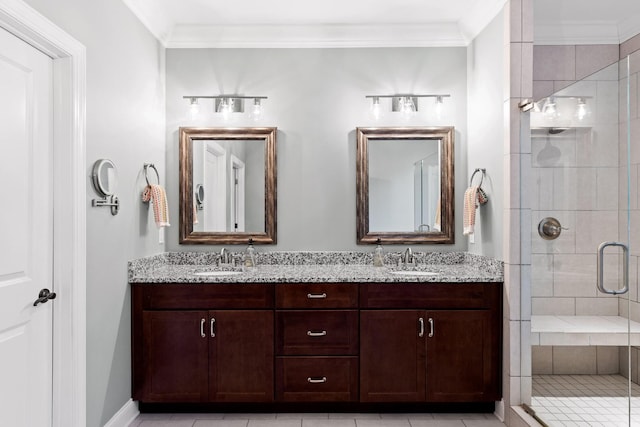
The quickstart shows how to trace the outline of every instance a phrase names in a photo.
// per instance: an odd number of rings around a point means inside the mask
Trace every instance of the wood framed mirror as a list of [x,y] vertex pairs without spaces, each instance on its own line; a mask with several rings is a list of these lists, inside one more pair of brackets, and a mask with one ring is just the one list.
[[180,199],[180,244],[247,244],[250,238],[255,244],[275,244],[276,240],[276,139],[277,127],[241,128],[197,128],[181,127],[179,131]]
[[454,127],[380,127],[376,128],[357,128],[357,174],[356,178],[357,192],[357,240],[359,244],[373,244],[379,240],[384,244],[454,244]]

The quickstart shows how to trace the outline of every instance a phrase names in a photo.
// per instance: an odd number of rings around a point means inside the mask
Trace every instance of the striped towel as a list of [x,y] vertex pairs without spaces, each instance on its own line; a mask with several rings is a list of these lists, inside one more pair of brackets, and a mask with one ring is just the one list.
[[477,206],[476,202],[478,199],[478,186],[472,186],[467,189],[464,194],[463,217],[463,235],[467,235],[471,236],[474,234],[475,220],[475,213]]
[[142,196],[142,202],[152,202],[155,222],[158,228],[170,226],[166,193],[163,187],[159,185],[149,185],[145,187]]

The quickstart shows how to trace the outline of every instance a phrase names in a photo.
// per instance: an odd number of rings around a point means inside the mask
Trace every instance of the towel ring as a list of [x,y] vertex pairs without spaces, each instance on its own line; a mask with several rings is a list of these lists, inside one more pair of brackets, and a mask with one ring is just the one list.
[[473,186],[473,180],[476,174],[476,173],[481,172],[481,180],[479,184],[478,183],[478,187],[481,187],[483,182],[484,177],[486,173],[486,169],[484,168],[476,168],[473,173],[470,180],[470,187]]
[[148,169],[151,168],[154,170],[157,178],[157,183],[159,186],[160,182],[159,174],[154,164],[150,163],[145,163],[144,166],[145,179],[147,183],[147,185],[151,185],[148,178]]

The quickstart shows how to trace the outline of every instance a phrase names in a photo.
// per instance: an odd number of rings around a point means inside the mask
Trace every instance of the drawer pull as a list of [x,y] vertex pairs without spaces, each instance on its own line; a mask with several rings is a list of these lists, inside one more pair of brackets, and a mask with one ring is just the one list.
[[307,296],[308,299],[325,299],[327,298],[327,294],[326,293],[318,294],[314,294],[308,293]]
[[211,318],[210,325],[210,333],[211,337],[215,337],[216,336],[215,332],[215,328],[216,322],[215,318]]
[[206,321],[207,320],[203,318],[201,319],[200,328],[200,334],[202,338],[206,337],[206,335],[204,331],[204,325]]
[[317,337],[326,336],[327,334],[327,332],[323,330],[319,332],[307,331],[307,335],[310,337]]
[[307,379],[308,383],[316,384],[317,383],[325,383],[327,382],[327,378],[323,376],[324,377],[319,378],[315,378],[309,377]]

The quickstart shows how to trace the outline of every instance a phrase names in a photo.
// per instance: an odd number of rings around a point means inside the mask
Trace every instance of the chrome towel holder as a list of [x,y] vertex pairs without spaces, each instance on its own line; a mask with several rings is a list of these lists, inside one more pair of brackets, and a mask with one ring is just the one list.
[[481,172],[481,176],[480,183],[477,185],[478,189],[478,195],[477,200],[480,205],[485,205],[488,201],[488,197],[486,193],[482,187],[483,181],[486,174],[486,168],[476,168],[472,174],[470,181],[469,187],[473,187],[473,182],[475,175],[479,172]]
[[476,174],[476,173],[481,172],[481,180],[479,184],[478,183],[478,187],[481,187],[485,176],[486,174],[486,169],[484,168],[476,168],[472,174],[469,185],[470,187],[473,186],[473,180]]
[[157,186],[158,184],[159,186],[160,182],[159,174],[157,169],[153,163],[146,163],[145,162],[144,167],[145,178],[147,185],[151,185],[149,181],[148,175],[148,171],[150,168],[154,170],[157,178]]

